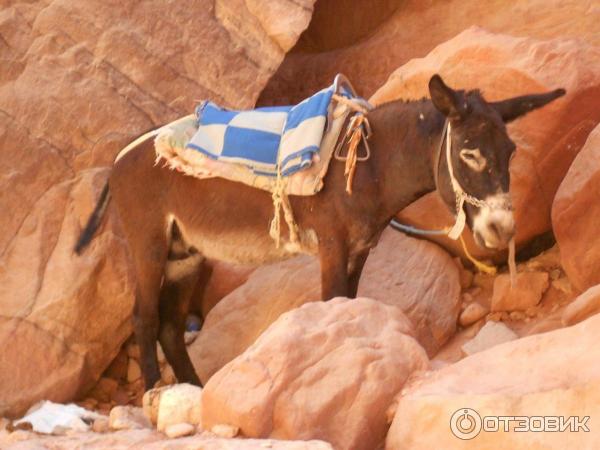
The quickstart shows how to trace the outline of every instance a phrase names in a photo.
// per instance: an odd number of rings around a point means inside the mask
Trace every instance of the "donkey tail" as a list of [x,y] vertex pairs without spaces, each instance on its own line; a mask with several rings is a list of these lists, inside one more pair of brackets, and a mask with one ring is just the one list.
[[87,222],[85,227],[81,233],[75,246],[74,250],[79,256],[83,251],[88,246],[101,223],[108,205],[111,197],[109,189],[108,180],[103,188],[99,199],[94,209]]

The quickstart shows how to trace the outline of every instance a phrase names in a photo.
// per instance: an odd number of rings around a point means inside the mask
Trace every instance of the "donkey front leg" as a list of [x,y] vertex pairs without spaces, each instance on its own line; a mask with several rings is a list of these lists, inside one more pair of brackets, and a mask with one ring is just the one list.
[[321,283],[322,299],[325,300],[340,296],[345,297],[349,295],[348,270],[348,251],[346,243],[342,240],[331,237],[320,242],[319,247],[319,253],[321,273]]
[[348,277],[349,288],[348,289],[348,298],[356,298],[360,279],[365,263],[370,252],[370,248],[361,252],[350,258],[350,263]]

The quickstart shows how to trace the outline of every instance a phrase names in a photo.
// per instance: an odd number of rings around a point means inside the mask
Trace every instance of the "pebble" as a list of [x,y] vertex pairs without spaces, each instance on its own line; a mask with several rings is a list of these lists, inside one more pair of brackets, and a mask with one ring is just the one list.
[[97,433],[104,433],[108,432],[110,428],[109,423],[109,419],[105,417],[103,417],[93,421],[92,427],[92,431],[96,432]]
[[459,322],[461,326],[466,327],[476,322],[484,317],[490,311],[482,305],[476,302],[467,305],[460,315]]
[[134,359],[130,358],[128,363],[127,380],[130,383],[134,382],[137,380],[141,378],[141,369],[138,362]]
[[239,432],[239,427],[225,424],[214,425],[211,429],[211,432],[220,437],[227,438],[234,438]]
[[194,425],[187,423],[180,423],[178,424],[174,424],[167,426],[165,430],[165,434],[170,438],[176,438],[180,437],[187,436],[194,434],[196,430]]

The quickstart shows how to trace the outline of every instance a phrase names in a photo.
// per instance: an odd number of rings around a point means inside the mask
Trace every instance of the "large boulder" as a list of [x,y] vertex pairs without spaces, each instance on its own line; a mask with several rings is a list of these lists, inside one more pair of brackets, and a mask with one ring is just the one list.
[[[588,135],[600,120],[600,110],[596,107],[600,100],[600,48],[589,45],[582,41],[560,38],[546,41],[495,34],[473,27],[437,47],[424,58],[411,60],[393,73],[385,84],[371,98],[377,104],[399,98],[410,100],[428,96],[427,86],[429,78],[435,73],[440,73],[451,87],[465,89],[481,88],[487,100],[492,101],[533,92],[541,92],[560,87],[566,88],[566,96],[508,125],[508,133],[518,147],[510,165],[512,194],[517,229],[516,242],[518,246],[551,229],[550,212],[554,196],[571,163],[583,145]],[[415,202],[399,215],[401,221],[423,228],[439,228],[453,223],[453,218],[436,193],[431,193]],[[474,245],[471,234],[466,230],[470,251],[480,257],[503,256],[502,253],[487,251]],[[443,236],[432,239],[459,254],[463,253],[459,243]]]
[[[414,379],[397,399],[396,411],[386,442],[386,450],[434,448],[455,449],[476,449],[537,448],[552,449],[575,448],[594,448],[596,440],[593,436],[594,418],[600,416],[600,348],[597,344],[600,337],[600,314],[575,326],[511,341],[470,356],[456,363]],[[451,423],[457,423],[456,432],[467,438],[473,424],[473,435],[478,429],[476,412],[482,419],[487,416],[536,416],[531,426],[539,430],[541,417],[548,416],[578,416],[582,422],[585,416],[592,417],[586,424],[593,433],[579,432],[514,432],[493,432],[494,419],[486,420],[487,426],[469,440],[464,440],[452,434]],[[511,427],[524,424],[512,422]],[[465,407],[475,412],[468,411],[465,418]],[[503,421],[498,424],[503,429]]]
[[326,303],[320,302],[306,304],[283,315],[268,328],[253,345],[214,375],[206,385],[202,395],[203,426],[208,429],[220,423],[238,427],[243,435],[250,437],[269,437],[281,439],[321,439],[331,443],[335,449],[354,449],[377,448],[382,444],[387,430],[386,411],[394,395],[400,390],[411,373],[428,368],[428,359],[424,350],[412,336],[413,326],[399,308],[365,298],[352,299],[336,298]]
[[320,273],[317,261],[310,256],[302,256],[293,259],[261,267],[250,275],[248,281],[221,300],[208,314],[198,337],[187,350],[201,379],[205,384],[215,372],[244,351],[283,313],[310,301],[320,300]]
[[0,343],[2,347],[0,382],[0,414],[17,414],[42,397],[64,402],[83,390],[105,368],[131,330],[126,320],[131,310],[132,292],[124,244],[111,220],[81,258],[72,255],[73,246],[108,174],[80,174],[85,169],[111,164],[118,150],[143,132],[191,112],[198,99],[207,98],[230,107],[249,108],[311,18],[314,1],[243,1],[183,3],[144,3],[52,0],[44,2],[11,1],[0,10],[0,56],[4,62],[0,77],[0,144],[3,150],[0,174],[0,208],[5,212],[0,218],[0,311]]
[[426,241],[412,238],[389,228],[382,235],[380,244],[372,251],[365,265],[359,286],[358,295],[375,299],[401,308],[414,324],[417,339],[424,347],[430,356],[434,355],[447,340],[455,333],[458,315],[460,311],[460,295],[461,291],[459,267],[444,250]]
[[318,0],[311,24],[285,59],[262,93],[259,101],[265,104],[283,104],[303,99],[330,83],[336,73],[341,72],[347,75],[362,95],[368,97],[384,84],[390,73],[410,60],[427,54],[438,45],[449,40],[475,23],[492,32],[543,39],[560,38],[578,38],[592,45],[600,45],[600,34],[596,31],[600,14],[595,0],[564,1],[560,0],[513,0],[509,2],[482,2],[478,0],[463,0],[455,7],[449,7],[447,2],[424,2],[417,0],[377,0],[377,7],[368,7],[353,0]]
[[[460,289],[458,268],[447,253],[434,244],[409,237],[390,229],[384,232],[378,245],[371,253],[365,266],[359,287],[359,294],[400,308],[414,324],[417,338],[431,356],[454,334],[459,310]],[[261,267],[251,274],[247,282],[220,301],[210,312],[197,339],[189,348],[191,358],[201,379],[205,382],[218,370],[249,347],[281,314],[309,302],[320,300],[320,269],[317,259],[307,256],[301,256],[284,262]]]
[[89,388],[118,352],[121,344],[131,333],[130,317],[132,308],[133,277],[125,263],[128,254],[113,230],[114,216],[95,239],[94,250],[77,258],[73,257],[74,238],[80,229],[80,220],[90,213],[93,201],[102,187],[107,171],[103,169],[93,169],[82,173],[74,179],[57,184],[43,194],[23,222],[5,250],[0,267],[0,298],[2,313],[0,320],[0,342],[3,348],[0,356],[0,415],[18,415],[40,399],[47,399],[59,402],[68,401]]
[[553,230],[560,248],[561,263],[571,282],[578,290],[582,291],[596,284],[600,284],[600,229],[599,225],[600,217],[600,126],[596,126],[570,167],[557,192],[552,207],[552,218]]

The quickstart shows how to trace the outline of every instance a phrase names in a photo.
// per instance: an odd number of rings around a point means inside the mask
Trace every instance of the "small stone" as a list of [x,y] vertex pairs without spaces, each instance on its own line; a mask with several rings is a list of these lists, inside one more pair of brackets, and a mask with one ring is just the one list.
[[116,405],[126,405],[129,403],[130,399],[130,393],[123,389],[120,388],[116,390],[111,399]]
[[145,417],[141,408],[130,406],[116,406],[110,411],[109,420],[109,427],[113,430],[126,430],[150,428],[152,423]]
[[496,312],[488,314],[487,319],[488,321],[497,322],[501,321],[502,317],[502,313],[500,312]]
[[462,300],[465,304],[469,304],[470,303],[473,301],[473,297],[470,293],[466,292],[462,294]]
[[195,425],[200,425],[202,417],[202,388],[186,383],[169,386],[160,392],[157,419],[157,427],[158,431],[164,431],[168,425],[182,423],[189,423]]
[[110,429],[110,423],[108,418],[107,417],[103,417],[93,421],[92,427],[92,431],[98,433],[105,433],[109,431]]
[[524,320],[526,316],[526,315],[524,312],[520,311],[511,311],[509,315],[510,319],[516,321]]
[[239,432],[239,427],[225,424],[217,424],[212,427],[211,430],[214,434],[220,437],[227,438],[234,438]]
[[473,339],[464,344],[461,348],[468,356],[478,352],[485,350],[497,345],[517,339],[519,336],[503,323],[495,322],[487,322]]
[[530,318],[536,317],[538,313],[538,308],[534,306],[533,306],[531,307],[530,307],[525,310],[525,314]]
[[551,280],[558,280],[562,275],[562,271],[559,269],[552,269],[549,274]]
[[509,274],[502,274],[497,276],[494,282],[491,306],[491,311],[510,311],[519,310],[524,311],[528,308],[538,304],[549,285],[549,277],[547,272],[521,272],[516,274],[515,286],[511,288],[510,278]]
[[186,345],[189,345],[193,343],[197,337],[199,333],[198,331],[186,331],[184,335],[184,340]]
[[195,426],[191,424],[187,423],[181,423],[177,424],[173,424],[166,427],[164,431],[168,438],[177,438],[194,434],[196,430]]
[[479,303],[475,302],[469,304],[462,312],[459,319],[460,326],[466,327],[476,322],[486,316],[489,310]]
[[141,369],[136,359],[130,358],[128,363],[127,380],[130,383],[134,382],[139,379],[141,378]]
[[600,285],[593,286],[580,295],[570,304],[566,307],[562,314],[562,323],[565,325],[572,325],[600,312]]
[[571,294],[572,292],[572,287],[570,282],[568,278],[567,277],[563,277],[552,281],[552,287],[566,294]]

